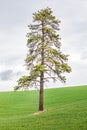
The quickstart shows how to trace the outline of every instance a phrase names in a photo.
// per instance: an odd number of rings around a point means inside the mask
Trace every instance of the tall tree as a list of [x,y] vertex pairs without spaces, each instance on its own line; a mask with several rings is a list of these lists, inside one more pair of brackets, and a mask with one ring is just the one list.
[[44,83],[50,79],[53,79],[54,81],[59,80],[65,83],[66,79],[64,75],[63,76],[64,72],[71,72],[71,68],[68,64],[68,55],[63,54],[60,49],[61,49],[60,37],[59,37],[58,33],[59,29],[59,25],[60,21],[56,19],[56,17],[51,13],[53,13],[51,9],[51,8],[46,7],[48,8],[39,11],[33,14],[33,20],[34,24],[31,24],[27,27],[29,27],[29,32],[27,35],[28,40],[27,41],[28,53],[25,61],[26,63],[27,68],[29,72],[29,76],[24,76],[18,80],[18,86],[15,87],[15,89],[18,89],[22,87],[27,88],[25,87],[36,86],[40,86],[39,103],[39,111],[43,111],[44,109],[44,88]]

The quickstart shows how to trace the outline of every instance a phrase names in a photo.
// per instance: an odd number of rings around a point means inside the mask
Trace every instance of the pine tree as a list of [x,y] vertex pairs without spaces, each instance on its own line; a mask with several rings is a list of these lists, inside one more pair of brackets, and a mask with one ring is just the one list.
[[53,81],[59,80],[63,82],[67,81],[64,75],[63,76],[64,72],[68,72],[67,73],[71,72],[71,68],[68,64],[68,55],[63,54],[60,49],[61,49],[60,37],[59,37],[58,33],[59,29],[59,25],[60,21],[56,19],[56,17],[51,13],[53,13],[51,9],[51,8],[46,7],[48,8],[39,11],[33,14],[33,20],[34,24],[31,24],[27,27],[29,27],[29,32],[27,35],[28,40],[27,41],[28,53],[25,61],[26,63],[27,68],[29,72],[29,76],[24,76],[18,80],[18,86],[15,87],[15,89],[18,89],[22,87],[26,88],[35,85],[33,86],[38,86],[40,87],[39,106],[39,111],[43,111],[44,109],[44,99],[43,101],[44,95],[44,84],[45,82],[50,80],[51,79],[55,80]]

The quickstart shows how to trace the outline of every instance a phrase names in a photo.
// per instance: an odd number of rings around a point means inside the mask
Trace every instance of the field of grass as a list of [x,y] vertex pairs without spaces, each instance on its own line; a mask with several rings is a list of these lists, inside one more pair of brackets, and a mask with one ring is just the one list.
[[87,130],[87,86],[82,86],[78,87],[71,87],[63,88],[49,89],[45,90],[45,95],[44,93],[45,100],[44,104],[45,110],[43,113],[34,113],[38,111],[38,98],[39,92],[37,91],[33,91],[13,92],[1,92],[0,95],[0,130]]

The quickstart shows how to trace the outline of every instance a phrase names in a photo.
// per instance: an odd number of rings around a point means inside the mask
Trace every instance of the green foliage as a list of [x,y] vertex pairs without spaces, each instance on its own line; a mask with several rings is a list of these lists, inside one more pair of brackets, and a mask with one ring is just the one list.
[[18,81],[18,86],[15,86],[14,89],[15,91],[21,88],[26,89],[28,89],[29,84],[31,83],[32,77],[30,76],[22,76]]
[[4,92],[0,93],[0,130],[87,130],[87,86],[79,86],[81,87],[61,88],[53,89],[49,89],[45,90],[44,96],[45,100],[45,111],[42,113],[37,113],[38,101],[38,91],[32,91],[12,92]]
[[[27,68],[29,72],[29,76],[22,77],[21,80],[19,78],[18,85],[19,87],[16,88],[24,87],[28,87],[32,85],[32,86],[37,84],[38,86],[42,81],[43,85],[45,81],[47,81],[46,77],[49,77],[49,79],[62,80],[60,81],[65,82],[66,80],[65,76],[63,75],[65,72],[69,73],[71,72],[71,68],[68,64],[68,55],[63,54],[61,51],[61,47],[60,38],[58,34],[59,29],[59,25],[60,21],[54,16],[52,11],[51,8],[47,7],[46,9],[43,9],[34,13],[33,16],[33,20],[34,24],[32,24],[28,25],[29,29],[29,31],[27,34],[27,42],[28,52],[27,56],[25,60]],[[42,78],[44,80],[40,81],[40,80],[42,75],[44,75]],[[28,81],[28,77],[31,77],[31,80]]]
[[44,72],[45,70],[45,66],[40,64],[36,65],[34,68],[35,70],[34,71]]
[[14,91],[18,90],[19,88],[20,90],[20,86],[14,86]]

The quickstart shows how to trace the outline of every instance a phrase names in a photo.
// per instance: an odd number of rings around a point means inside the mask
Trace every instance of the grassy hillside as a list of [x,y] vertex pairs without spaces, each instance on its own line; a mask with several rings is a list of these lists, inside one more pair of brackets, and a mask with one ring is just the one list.
[[63,88],[53,89],[49,89],[45,90],[45,111],[42,113],[35,113],[38,109],[38,91],[34,91],[14,92],[4,92],[0,93],[0,130],[87,130],[87,86],[81,86],[79,87]]

